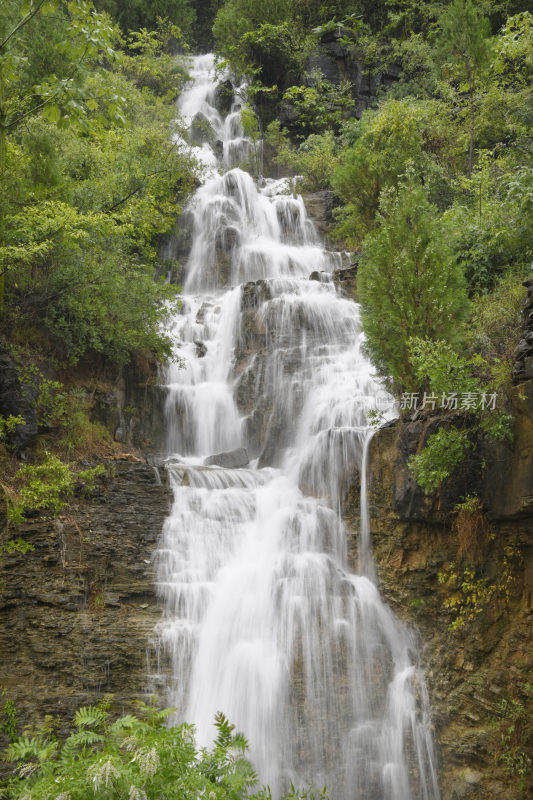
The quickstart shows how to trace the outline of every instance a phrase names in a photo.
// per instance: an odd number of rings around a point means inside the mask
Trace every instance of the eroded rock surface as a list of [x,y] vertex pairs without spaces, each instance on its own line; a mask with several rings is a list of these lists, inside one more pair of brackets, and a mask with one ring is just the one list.
[[[0,682],[16,705],[21,724],[38,723],[47,714],[58,716],[64,730],[79,706],[95,702],[106,693],[113,693],[113,711],[132,711],[136,699],[147,700],[150,691],[157,691],[158,685],[149,676],[155,672],[155,660],[149,646],[161,614],[155,592],[153,553],[171,502],[170,492],[163,471],[158,484],[154,468],[145,463],[108,462],[109,475],[103,479],[90,499],[81,498],[70,505],[59,519],[29,521],[15,533],[34,547],[33,551],[2,556],[2,590],[0,594]],[[10,532],[3,531],[3,539],[10,538]]]

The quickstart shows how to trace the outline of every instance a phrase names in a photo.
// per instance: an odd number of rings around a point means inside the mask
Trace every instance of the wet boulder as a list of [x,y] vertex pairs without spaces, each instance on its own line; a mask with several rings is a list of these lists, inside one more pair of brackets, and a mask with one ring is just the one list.
[[234,95],[234,90],[231,81],[228,79],[221,82],[217,85],[215,92],[215,106],[221,115],[225,116],[231,112]]
[[202,144],[206,143],[210,144],[214,142],[216,138],[214,129],[211,123],[205,115],[201,112],[197,112],[193,118],[190,125],[189,136],[192,144]]
[[247,466],[249,463],[249,459],[247,451],[245,448],[239,448],[234,450],[220,453],[207,457],[204,461],[204,466],[218,466],[230,469],[235,469]]

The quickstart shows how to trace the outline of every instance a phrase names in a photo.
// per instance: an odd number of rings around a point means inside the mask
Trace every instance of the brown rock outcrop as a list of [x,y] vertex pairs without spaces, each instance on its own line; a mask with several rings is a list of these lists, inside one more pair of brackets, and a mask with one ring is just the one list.
[[113,711],[132,710],[136,699],[147,699],[150,690],[157,690],[157,684],[150,686],[149,674],[155,673],[155,660],[150,661],[149,644],[161,615],[155,592],[153,555],[171,499],[165,477],[158,483],[154,468],[144,463],[120,461],[108,464],[108,475],[103,478],[91,498],[72,503],[58,520],[30,520],[15,533],[35,549],[26,553],[4,554],[0,598],[0,683],[15,703],[21,725],[40,722],[47,713],[57,716],[65,729],[79,706],[95,702],[106,693],[113,694]]

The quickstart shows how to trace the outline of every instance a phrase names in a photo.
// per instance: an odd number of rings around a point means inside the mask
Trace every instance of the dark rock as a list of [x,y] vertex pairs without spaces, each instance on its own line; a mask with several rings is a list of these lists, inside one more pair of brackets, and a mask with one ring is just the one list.
[[201,358],[205,356],[207,352],[207,347],[204,342],[203,342],[199,340],[194,340],[194,342],[196,349],[196,354],[198,358]]
[[378,91],[391,85],[399,78],[400,68],[395,65],[388,65],[380,70],[375,64],[371,69],[367,63],[364,51],[358,44],[357,38],[353,32],[339,25],[332,31],[325,32],[321,37],[317,47],[309,57],[306,71],[312,75],[313,70],[319,70],[324,77],[332,84],[337,85],[344,81],[348,81],[352,88],[352,96],[356,104],[356,116],[360,118],[365,108],[376,104]]
[[161,451],[165,449],[166,436],[165,407],[166,389],[157,384],[157,364],[151,352],[142,350],[136,352],[111,389],[97,389],[94,394],[91,410],[91,419],[104,425],[113,435],[115,440],[141,451]]
[[[502,738],[512,722],[502,714],[501,699],[515,698],[527,704],[525,685],[533,667],[533,650],[531,646],[531,605],[533,594],[533,550],[531,539],[533,504],[526,504],[533,485],[533,380],[516,388],[512,398],[515,421],[515,444],[503,450],[493,445],[479,454],[479,464],[473,458],[465,469],[474,468],[471,484],[467,481],[459,491],[478,494],[491,522],[485,518],[486,530],[477,533],[477,555],[460,550],[471,543],[466,532],[454,525],[455,514],[446,513],[454,501],[455,483],[425,499],[409,481],[408,457],[419,450],[433,429],[427,418],[396,422],[377,431],[370,445],[367,472],[373,547],[380,589],[385,599],[399,615],[416,625],[424,644],[420,654],[428,689],[439,764],[439,781],[442,800],[485,800],[491,796],[513,800],[516,796],[516,776],[509,774],[498,756],[502,751]],[[459,576],[469,566],[490,585],[501,583],[505,548],[510,545],[521,552],[515,560],[508,595],[495,591],[479,613],[470,617],[462,628],[451,630],[450,625],[458,612],[445,603],[457,596],[458,585],[439,582],[439,574],[453,563]],[[354,480],[347,509],[347,520],[354,537],[348,543],[352,564],[356,564],[355,546],[359,522],[359,484]],[[531,776],[527,777],[523,794],[533,791]],[[459,489],[464,476],[456,476]]]
[[231,81],[228,79],[218,84],[215,90],[215,106],[221,115],[225,116],[231,111],[234,97],[234,89]]
[[235,469],[247,466],[249,462],[248,454],[245,448],[238,448],[238,449],[221,453],[207,457],[204,461],[205,466],[218,466],[230,469]]
[[334,193],[329,190],[324,190],[319,192],[304,194],[303,197],[307,212],[322,237],[327,237],[333,221]]
[[194,116],[190,125],[189,133],[189,137],[192,144],[214,143],[215,139],[215,132],[209,120],[203,113],[199,111]]
[[39,432],[37,423],[36,404],[38,390],[34,385],[23,383],[22,368],[18,367],[11,355],[6,343],[0,342],[0,414],[5,417],[10,416],[21,416],[24,420],[24,424],[17,425],[11,437],[12,442],[20,456],[23,452],[33,441]]
[[333,280],[335,284],[342,292],[346,296],[353,300],[357,301],[357,275],[358,263],[353,263],[348,266],[340,268],[333,272]]

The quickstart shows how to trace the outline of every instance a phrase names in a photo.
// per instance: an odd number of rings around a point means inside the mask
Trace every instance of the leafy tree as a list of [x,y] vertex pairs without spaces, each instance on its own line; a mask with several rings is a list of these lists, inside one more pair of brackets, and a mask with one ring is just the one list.
[[149,31],[157,29],[159,19],[167,19],[172,23],[179,26],[184,35],[190,39],[197,15],[195,9],[188,0],[130,0],[96,0],[95,5],[101,11],[107,12],[112,18],[118,22],[123,32],[138,31],[144,28]]
[[[115,54],[112,48],[112,28],[107,18],[95,13],[92,4],[86,0],[71,0],[66,5],[66,14],[63,18],[69,29],[68,35],[58,40],[57,34],[59,27],[55,19],[47,19],[56,13],[61,14],[58,0],[34,0],[20,9],[20,4],[14,0],[8,0],[0,22],[0,247],[4,244],[6,221],[6,172],[8,165],[7,134],[15,132],[33,116],[42,112],[51,122],[64,124],[73,117],[82,121],[87,109],[87,96],[83,81],[83,68],[105,53],[107,58],[113,58]],[[43,28],[52,35],[52,45],[56,45],[56,58],[40,64],[36,74],[35,56],[39,54]],[[108,101],[108,112],[120,119],[120,98],[112,96],[102,87],[101,99]],[[0,265],[0,308],[4,300],[5,266]]]
[[476,88],[490,57],[489,37],[491,24],[483,12],[483,7],[472,0],[452,0],[440,17],[440,34],[439,47],[441,54],[453,77],[457,77],[466,88],[469,99],[469,139],[468,176],[472,174],[473,162],[475,110],[475,94]]
[[391,376],[396,386],[410,389],[415,377],[410,359],[409,340],[412,336],[455,343],[461,339],[461,328],[468,312],[468,304],[463,273],[448,244],[435,207],[430,204],[422,187],[410,172],[399,186],[384,191],[381,198],[377,229],[366,237],[363,243],[358,276],[358,292],[362,307],[361,314],[368,350],[374,363],[382,375]]
[[408,163],[423,180],[430,197],[441,204],[450,194],[450,179],[456,160],[455,126],[449,118],[446,106],[441,102],[433,100],[421,101],[406,98],[401,100],[385,100],[377,110],[365,110],[361,121],[351,120],[345,125],[343,133],[344,146],[339,155],[339,164],[332,175],[332,185],[344,205],[339,215],[339,235],[344,236],[351,245],[358,245],[365,233],[372,228],[378,208],[380,194],[385,187],[396,186]]
[[[159,238],[174,227],[179,198],[186,196],[194,180],[194,164],[171,134],[177,132],[174,101],[185,74],[184,68],[162,51],[170,36],[179,33],[167,22],[153,32],[142,31],[130,38],[131,52],[102,65],[102,52],[110,59],[114,51],[103,50],[98,37],[85,53],[83,37],[92,35],[94,25],[103,25],[109,43],[118,37],[107,19],[82,3],[72,2],[66,11],[52,3],[56,13],[44,15],[45,4],[17,30],[18,4],[10,2],[12,33],[4,62],[17,61],[24,66],[12,81],[4,108],[13,122],[6,131],[6,168],[2,177],[0,244],[0,269],[6,285],[7,310],[15,329],[24,325],[39,334],[47,351],[61,361],[77,361],[89,351],[97,351],[116,364],[126,363],[135,348],[147,347],[163,359],[171,347],[160,326],[178,289],[155,279]],[[74,18],[80,6],[89,19],[87,31],[78,30]],[[48,52],[41,42],[47,33],[52,44]],[[23,102],[17,112],[14,100],[17,90]],[[42,88],[55,84],[56,88],[49,96]],[[59,79],[74,69],[75,77]],[[56,61],[57,73],[49,77]]]

